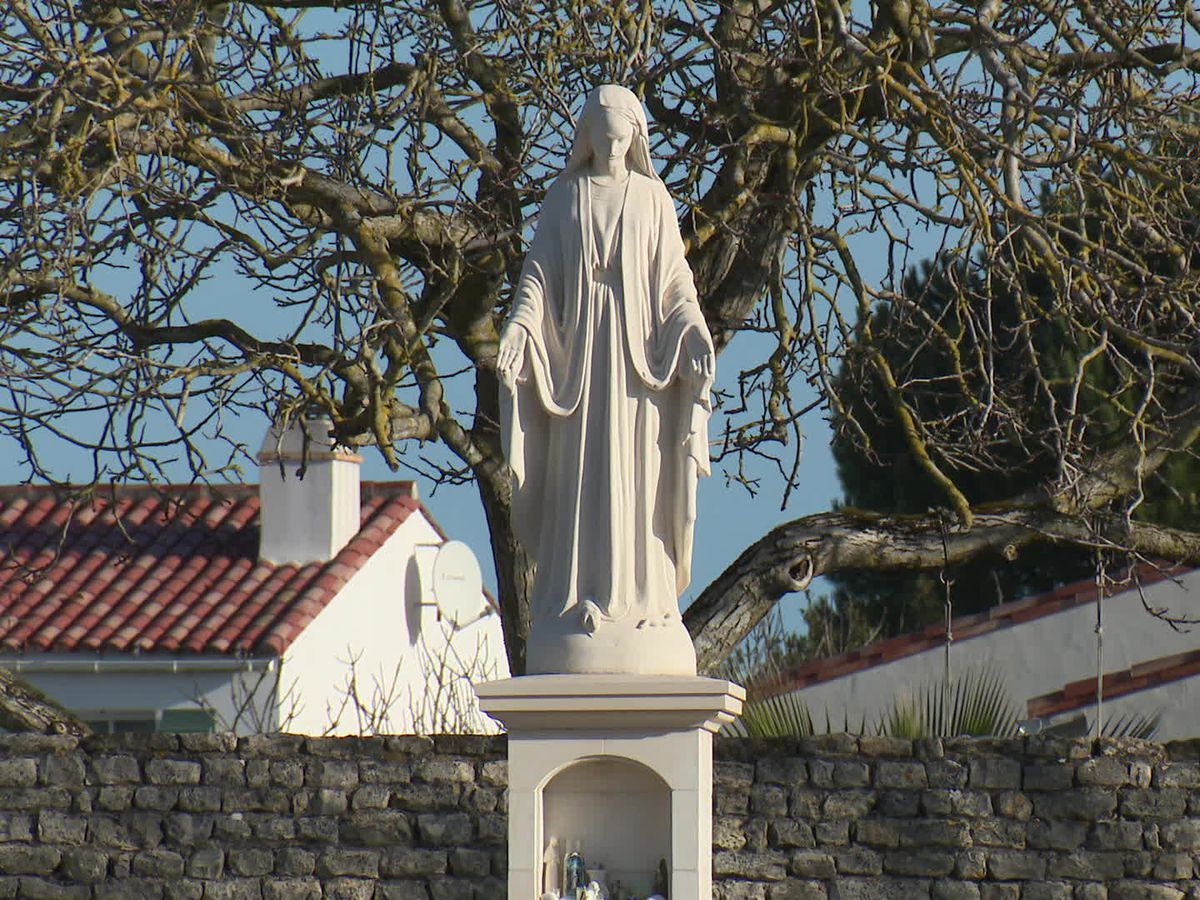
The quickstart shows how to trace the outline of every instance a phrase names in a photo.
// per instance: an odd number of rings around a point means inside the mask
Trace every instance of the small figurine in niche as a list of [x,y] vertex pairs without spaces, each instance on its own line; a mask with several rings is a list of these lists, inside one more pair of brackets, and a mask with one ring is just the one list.
[[571,849],[567,854],[564,860],[562,873],[563,885],[562,896],[563,900],[577,900],[582,890],[586,885],[586,864],[582,852],[580,840],[574,840]]
[[607,870],[603,863],[597,863],[597,865],[588,869],[589,880],[597,882],[600,888],[600,900],[610,900],[608,882]]
[[542,890],[547,893],[555,893],[561,888],[561,861],[558,838],[552,835],[547,842],[543,858],[543,867]]

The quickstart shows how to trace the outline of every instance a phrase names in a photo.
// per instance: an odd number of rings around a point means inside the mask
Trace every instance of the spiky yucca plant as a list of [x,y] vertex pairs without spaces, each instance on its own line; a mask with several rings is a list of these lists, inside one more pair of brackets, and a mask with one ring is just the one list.
[[946,690],[942,679],[934,679],[924,683],[911,693],[899,695],[894,699],[890,710],[882,715],[877,727],[877,733],[906,738],[965,736],[983,736],[1006,737],[1017,733],[1017,714],[999,669],[988,664],[967,671],[951,681],[950,690]]
[[[803,698],[796,693],[756,697],[752,688],[740,719],[726,727],[726,733],[746,737],[804,736],[838,731],[861,734],[869,733],[908,738],[966,736],[1012,737],[1017,735],[1018,712],[1010,698],[1002,671],[994,665],[988,664],[963,672],[946,691],[942,678],[935,678],[897,696],[872,729],[868,729],[865,719],[851,723],[848,710],[843,710],[839,721],[826,707],[820,720],[815,720]],[[1102,731],[1104,736],[1151,739],[1159,729],[1160,716],[1157,712],[1106,719]]]
[[1114,719],[1110,717],[1105,720],[1101,733],[1106,737],[1127,738],[1133,738],[1147,740],[1151,739],[1157,734],[1161,721],[1161,710],[1149,713],[1130,713]]
[[797,694],[782,694],[771,697],[747,699],[740,717],[726,727],[726,732],[741,737],[764,737],[807,736],[815,733],[814,723],[806,704]]

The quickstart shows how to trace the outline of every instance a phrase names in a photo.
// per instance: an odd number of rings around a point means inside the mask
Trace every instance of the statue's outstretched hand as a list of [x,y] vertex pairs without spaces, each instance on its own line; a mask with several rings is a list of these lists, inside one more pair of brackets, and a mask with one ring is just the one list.
[[514,383],[523,365],[528,334],[524,327],[510,322],[505,327],[501,335],[497,359],[497,372],[503,381],[510,384]]
[[698,381],[710,381],[714,378],[715,362],[713,349],[697,330],[693,329],[687,335],[685,347],[689,362],[691,375]]

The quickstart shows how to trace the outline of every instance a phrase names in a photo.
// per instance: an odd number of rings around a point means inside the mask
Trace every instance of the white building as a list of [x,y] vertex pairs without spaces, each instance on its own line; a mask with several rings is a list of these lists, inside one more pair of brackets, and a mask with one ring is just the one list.
[[101,730],[220,730],[342,734],[488,730],[491,720],[479,713],[468,681],[505,677],[507,668],[496,605],[481,587],[478,563],[464,545],[449,540],[419,501],[413,482],[359,483],[360,458],[330,444],[317,420],[277,438],[270,434],[260,457],[261,486],[125,486],[97,489],[90,497],[50,486],[0,486],[0,666],[9,668]]
[[[1097,693],[1096,585],[1086,580],[1049,593],[998,606],[984,613],[952,620],[951,674],[989,665],[1001,673],[1019,718],[1042,719],[1048,725],[1082,713],[1094,723]],[[1102,601],[1103,719],[1108,722],[1138,714],[1161,715],[1157,740],[1200,736],[1200,625],[1172,624],[1166,618],[1200,620],[1200,569],[1163,573],[1143,568],[1135,583],[1125,583]],[[823,726],[827,709],[834,724],[865,722],[871,729],[898,696],[914,696],[931,683],[940,684],[945,670],[945,627],[939,623],[917,633],[892,638],[828,659],[810,662],[787,673],[776,693],[798,692],[818,726]]]

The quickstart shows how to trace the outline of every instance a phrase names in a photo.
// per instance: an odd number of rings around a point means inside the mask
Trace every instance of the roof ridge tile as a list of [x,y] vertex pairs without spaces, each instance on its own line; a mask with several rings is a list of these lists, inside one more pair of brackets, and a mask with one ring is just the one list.
[[[248,621],[238,639],[241,646],[248,651],[266,643],[272,646],[278,645],[285,649],[361,568],[411,514],[421,508],[410,496],[399,496],[384,500],[372,511],[365,511],[359,531],[334,558],[317,569],[307,583],[306,588],[315,587],[319,597],[315,611],[310,613],[303,605],[303,598],[297,598],[291,609],[285,608],[275,615],[271,623],[267,621],[268,608],[264,607],[260,614]],[[355,566],[348,560],[360,551],[362,544],[372,545],[372,550]],[[318,582],[326,575],[339,580],[336,591],[322,587]]]
[[[1130,667],[1105,673],[1102,680],[1104,700],[1111,700],[1161,684],[1200,674],[1200,648],[1140,662]],[[1028,699],[1027,713],[1032,717],[1047,717],[1094,704],[1096,700],[1096,680],[1095,675],[1067,683],[1061,689]]]

